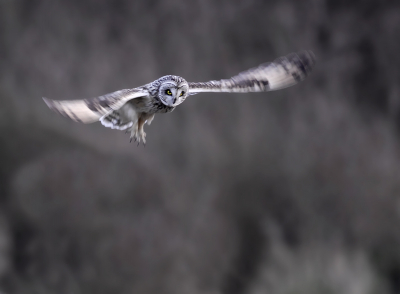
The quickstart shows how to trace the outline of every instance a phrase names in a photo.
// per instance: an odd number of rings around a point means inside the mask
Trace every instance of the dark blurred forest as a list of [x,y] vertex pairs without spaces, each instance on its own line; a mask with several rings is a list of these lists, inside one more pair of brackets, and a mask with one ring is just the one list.
[[[0,0],[0,294],[120,293],[295,294],[329,294],[400,293],[400,1],[388,0],[251,0],[139,1],[117,0],[54,1],[46,0]],[[203,94],[190,97],[171,114],[157,115],[152,125],[147,128],[147,147],[129,144],[129,135],[94,124],[84,125],[73,122],[50,111],[40,98],[73,99],[93,97],[121,89],[137,87],[167,74],[179,75],[192,82],[225,78],[283,55],[305,49],[313,50],[317,57],[316,69],[304,82],[291,88],[269,93],[235,94]]]

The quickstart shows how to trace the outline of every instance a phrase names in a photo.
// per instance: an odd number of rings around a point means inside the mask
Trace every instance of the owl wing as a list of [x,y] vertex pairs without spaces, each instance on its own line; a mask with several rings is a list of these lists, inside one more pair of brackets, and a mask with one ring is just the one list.
[[49,108],[58,113],[75,121],[85,123],[91,123],[99,120],[104,116],[109,114],[115,110],[117,110],[123,106],[127,101],[140,97],[148,96],[149,92],[143,88],[136,88],[132,89],[127,89],[121,90],[101,96],[89,99],[57,101],[45,98],[43,99]]
[[196,94],[202,92],[232,92],[236,93],[251,92],[261,92],[282,89],[293,85],[305,79],[305,78],[311,71],[315,63],[315,55],[310,51],[303,51],[296,53],[292,53],[286,56],[278,58],[272,62],[263,64],[259,66],[240,73],[232,78],[214,81],[195,83],[189,83],[189,95]]

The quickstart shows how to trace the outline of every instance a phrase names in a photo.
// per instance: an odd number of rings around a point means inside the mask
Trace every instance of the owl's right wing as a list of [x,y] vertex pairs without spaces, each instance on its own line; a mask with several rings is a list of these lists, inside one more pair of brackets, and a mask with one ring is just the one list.
[[59,101],[43,98],[43,99],[49,108],[58,113],[75,121],[85,123],[91,123],[97,121],[104,116],[110,114],[111,112],[120,108],[128,101],[136,98],[148,96],[149,92],[144,88],[139,87],[139,88],[121,90],[101,96],[89,99],[75,100],[69,100]]
[[315,64],[315,57],[312,51],[301,51],[303,52],[293,53],[286,56],[275,59],[274,62],[262,64],[259,66],[240,73],[232,78],[216,81],[212,81],[201,83],[189,83],[189,95],[193,95],[202,92],[229,92],[233,93],[256,92],[260,92],[276,90],[291,86],[305,79],[312,69]]

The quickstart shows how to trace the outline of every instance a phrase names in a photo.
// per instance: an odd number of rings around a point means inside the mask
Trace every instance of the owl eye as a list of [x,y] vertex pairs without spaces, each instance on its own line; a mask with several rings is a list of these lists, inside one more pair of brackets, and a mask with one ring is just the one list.
[[170,95],[172,95],[172,93],[170,89],[167,89],[165,92],[165,94]]
[[180,95],[181,96],[183,96],[185,93],[183,90]]

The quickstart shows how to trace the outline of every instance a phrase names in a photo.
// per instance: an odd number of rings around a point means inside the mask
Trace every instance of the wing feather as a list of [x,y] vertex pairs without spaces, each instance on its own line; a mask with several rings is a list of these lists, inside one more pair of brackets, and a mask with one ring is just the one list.
[[85,123],[91,123],[97,121],[106,115],[110,114],[111,112],[120,108],[128,101],[135,98],[147,96],[149,95],[148,91],[143,88],[136,88],[132,89],[127,89],[121,90],[101,96],[89,99],[75,100],[69,100],[59,101],[43,98],[43,99],[49,108],[58,113],[75,121]]
[[211,81],[203,83],[189,83],[189,94],[193,95],[202,92],[260,92],[282,89],[293,85],[305,79],[312,69],[315,64],[315,55],[310,51],[301,51],[303,52],[293,53],[283,57],[278,58],[270,63],[266,63],[259,66],[240,73],[232,78],[215,81]]

